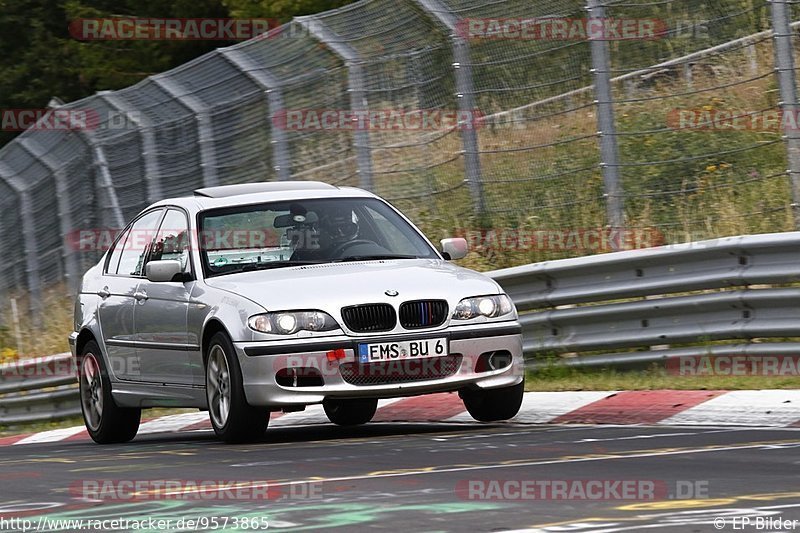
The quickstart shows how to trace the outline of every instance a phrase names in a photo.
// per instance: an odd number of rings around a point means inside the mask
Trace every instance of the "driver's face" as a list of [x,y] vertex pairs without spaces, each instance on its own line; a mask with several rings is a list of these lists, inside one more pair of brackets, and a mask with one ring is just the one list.
[[322,223],[320,227],[323,236],[334,244],[350,241],[357,237],[358,233],[358,226],[353,221],[353,212],[349,211],[340,211],[333,213],[322,219]]

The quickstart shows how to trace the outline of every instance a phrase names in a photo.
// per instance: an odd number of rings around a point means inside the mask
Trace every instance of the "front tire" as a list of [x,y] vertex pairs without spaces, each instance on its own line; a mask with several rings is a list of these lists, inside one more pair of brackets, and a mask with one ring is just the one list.
[[343,426],[351,426],[364,424],[372,420],[376,412],[378,399],[331,399],[323,402],[323,408],[328,418],[332,423]]
[[225,334],[220,332],[214,335],[210,340],[206,365],[206,390],[209,413],[213,429],[218,437],[225,442],[230,443],[246,442],[256,440],[264,435],[268,425],[270,414],[268,410],[251,406],[246,402],[241,371],[232,343]]
[[511,419],[519,412],[524,394],[524,380],[515,386],[481,390],[467,390],[459,393],[467,410],[475,420],[483,422],[491,422]]
[[85,425],[90,436],[96,443],[107,444],[128,442],[134,438],[138,430],[141,417],[141,408],[125,408],[117,406],[111,394],[111,385],[102,355],[96,342],[92,340],[85,345],[81,352],[79,360],[79,389],[81,401],[81,408]]

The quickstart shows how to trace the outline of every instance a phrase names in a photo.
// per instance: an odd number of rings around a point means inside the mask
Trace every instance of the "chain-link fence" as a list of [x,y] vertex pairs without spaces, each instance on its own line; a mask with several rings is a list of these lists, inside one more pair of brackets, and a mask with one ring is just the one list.
[[219,50],[121,91],[103,93],[57,108],[61,111],[87,112],[96,119],[93,127],[26,131],[0,151],[0,243],[7,254],[0,279],[0,293],[27,292],[35,314],[46,284],[67,280],[70,288],[110,243],[101,229],[117,230],[148,203],[208,185],[306,178],[369,188],[397,204],[434,239],[450,234],[465,234],[477,251],[470,265],[496,267],[633,246],[679,242],[724,235],[795,229],[800,159],[794,55],[800,10],[789,2],[755,0],[586,0],[364,0],[338,10],[299,18],[256,39]]

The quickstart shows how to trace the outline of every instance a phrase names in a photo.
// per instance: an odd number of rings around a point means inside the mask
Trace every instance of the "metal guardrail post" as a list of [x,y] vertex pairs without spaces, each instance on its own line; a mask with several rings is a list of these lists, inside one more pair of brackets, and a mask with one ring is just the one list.
[[774,44],[775,62],[775,70],[780,91],[780,106],[782,114],[791,114],[793,121],[782,120],[783,136],[786,145],[788,166],[787,173],[790,176],[793,214],[796,228],[800,228],[800,137],[796,127],[789,125],[795,122],[800,108],[798,105],[795,66],[792,40],[793,36],[790,24],[789,3],[783,0],[769,0],[771,15]]
[[98,92],[98,96],[117,111],[124,114],[129,122],[135,124],[139,129],[142,140],[142,154],[144,161],[148,201],[152,203],[163,199],[163,195],[160,182],[160,172],[157,157],[155,137],[151,127],[146,124],[142,124],[143,118],[137,109],[114,93],[109,91]]
[[34,327],[42,327],[42,289],[38,256],[36,248],[35,225],[33,218],[33,210],[29,192],[25,186],[6,164],[0,161],[0,176],[17,194],[19,198],[19,210],[21,221],[25,255],[26,259],[26,273],[28,288],[29,307]]
[[312,35],[327,46],[337,55],[343,59],[348,69],[348,79],[350,98],[350,106],[355,115],[354,142],[356,153],[360,187],[370,191],[374,191],[372,160],[370,141],[370,134],[368,128],[368,100],[365,89],[363,62],[357,50],[349,44],[345,42],[322,22],[311,16],[294,18],[295,20]]
[[216,156],[213,135],[213,127],[207,108],[203,102],[184,88],[179,82],[166,76],[152,76],[150,80],[194,114],[197,124],[198,143],[201,161],[201,168],[204,187],[211,187],[219,185]]
[[[420,7],[449,31],[453,55],[453,64],[456,87],[456,96],[461,117],[460,124],[465,162],[466,181],[472,197],[475,213],[482,213],[486,212],[485,196],[482,178],[479,143],[476,129],[478,114],[474,96],[474,86],[472,70],[471,54],[468,40],[465,36],[460,34],[459,22],[455,14],[450,11],[447,6],[438,0],[415,0]],[[463,124],[463,117],[471,117],[470,124]]]
[[[595,102],[597,109],[598,134],[601,154],[601,167],[603,175],[606,202],[607,224],[612,228],[620,228],[624,227],[623,194],[619,174],[619,153],[618,149],[613,104],[613,98],[610,77],[610,57],[608,43],[603,37],[589,36],[592,62],[592,71],[595,81]],[[605,8],[602,0],[588,0],[587,5],[588,14],[591,19],[605,19]]]
[[271,141],[273,152],[273,166],[279,181],[285,181],[291,179],[291,160],[289,154],[288,144],[285,130],[275,125],[275,117],[285,109],[282,91],[279,80],[272,74],[260,67],[247,56],[235,48],[219,49],[219,54],[238,70],[263,89],[268,105],[268,120],[271,130]]
[[[111,210],[113,219],[111,222],[115,227],[120,229],[124,227],[125,221],[114,186],[104,148],[97,140],[93,129],[78,129],[74,131],[84,142],[91,154],[93,165],[97,172],[96,179],[96,187],[105,195],[105,203]],[[106,120],[105,125],[108,126],[110,120]],[[98,127],[103,127],[102,122]]]
[[70,211],[70,200],[68,190],[69,186],[64,169],[60,166],[58,161],[48,154],[44,154],[44,149],[30,137],[20,139],[19,146],[40,162],[52,173],[55,184],[58,216],[61,236],[62,257],[65,265],[65,275],[68,291],[71,296],[77,288],[79,271],[75,250],[71,250],[68,244],[70,235],[75,230]]
[[89,142],[93,157],[93,162],[99,173],[98,183],[104,192],[113,216],[113,223],[117,229],[122,229],[125,225],[125,220],[118,199],[103,147],[95,142],[92,136],[88,134],[87,138]]

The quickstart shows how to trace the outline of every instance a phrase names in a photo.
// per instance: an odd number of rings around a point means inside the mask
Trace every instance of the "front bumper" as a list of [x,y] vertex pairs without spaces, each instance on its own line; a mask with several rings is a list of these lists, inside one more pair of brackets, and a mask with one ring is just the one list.
[[[451,327],[433,332],[361,337],[336,336],[302,343],[291,341],[234,343],[242,372],[244,389],[248,403],[255,406],[293,406],[319,403],[328,398],[388,398],[451,391],[467,388],[482,388],[486,389],[516,385],[524,378],[521,331],[518,321],[501,323]],[[394,383],[358,385],[347,382],[340,371],[340,365],[356,363],[357,344],[443,337],[449,338],[449,353],[463,355],[456,371],[445,377]],[[287,367],[315,368],[323,376],[323,386],[295,386],[279,384],[275,374]],[[483,353],[502,351],[512,354],[511,364],[498,370],[475,371],[476,362]],[[345,358],[329,361],[326,352],[344,349]]]

